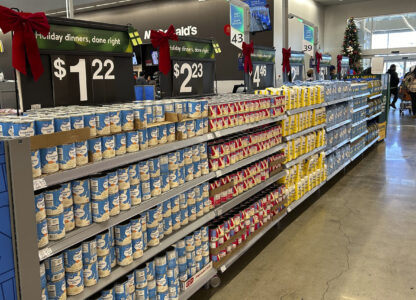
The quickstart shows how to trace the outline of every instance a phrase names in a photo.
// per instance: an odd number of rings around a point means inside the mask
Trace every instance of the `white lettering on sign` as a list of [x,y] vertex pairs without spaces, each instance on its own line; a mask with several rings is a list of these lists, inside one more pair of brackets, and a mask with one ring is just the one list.
[[[180,36],[196,36],[198,33],[198,28],[195,26],[190,25],[186,26],[183,26],[179,28],[176,28],[176,34]],[[144,39],[150,39],[151,31],[152,30],[146,30],[144,33]],[[157,30],[160,31],[167,32],[167,29],[161,29]]]

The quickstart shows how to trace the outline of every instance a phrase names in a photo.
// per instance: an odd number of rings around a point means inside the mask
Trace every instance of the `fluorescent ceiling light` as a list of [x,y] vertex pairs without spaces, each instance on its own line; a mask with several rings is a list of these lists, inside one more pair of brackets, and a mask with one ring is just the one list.
[[403,20],[406,24],[412,31],[416,31],[414,27],[409,23],[406,17],[402,15],[403,16],[401,16]]

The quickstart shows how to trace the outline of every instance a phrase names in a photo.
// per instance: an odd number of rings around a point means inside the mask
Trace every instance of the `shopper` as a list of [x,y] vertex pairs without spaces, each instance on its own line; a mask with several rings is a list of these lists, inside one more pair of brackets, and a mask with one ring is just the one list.
[[412,67],[412,70],[408,73],[407,74],[404,79],[403,82],[404,87],[407,89],[411,97],[412,101],[412,108],[413,118],[416,118],[416,67]]
[[313,76],[314,74],[314,70],[312,69],[308,69],[307,73],[307,77],[306,81],[312,81],[314,80]]
[[336,67],[333,65],[331,65],[330,68],[330,72],[329,77],[330,75],[330,80],[336,80],[337,78]]
[[145,73],[146,72],[142,71],[139,73],[139,77],[136,81],[136,85],[146,85],[148,84],[146,79],[145,78]]
[[398,87],[400,80],[396,71],[396,65],[394,64],[392,64],[387,72],[389,75],[390,73],[390,86],[391,94],[394,95],[394,98],[391,104],[389,105],[393,108],[396,109],[396,107],[395,105],[398,99]]

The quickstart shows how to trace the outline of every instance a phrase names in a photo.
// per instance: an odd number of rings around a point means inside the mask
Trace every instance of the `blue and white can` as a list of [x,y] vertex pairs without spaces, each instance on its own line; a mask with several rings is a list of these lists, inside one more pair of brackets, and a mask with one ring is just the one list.
[[44,194],[42,193],[38,193],[40,194],[35,194],[35,208],[36,218],[36,222],[40,222],[40,221],[45,219],[46,218],[45,203],[44,198]]
[[109,254],[111,245],[110,242],[110,235],[108,230],[105,231],[101,233],[96,236],[97,254],[99,256],[104,256]]
[[140,183],[140,177],[139,168],[138,164],[133,164],[129,166],[129,175],[130,185],[136,185]]
[[193,177],[196,178],[197,178],[201,176],[201,161],[195,161],[197,162],[193,162]]
[[121,125],[120,110],[116,108],[115,109],[111,109],[109,110],[110,126],[110,132],[113,133],[120,133],[122,130]]
[[201,184],[202,188],[202,195],[204,198],[209,197],[209,183],[207,182],[205,182]]
[[184,165],[187,165],[192,164],[193,160],[193,154],[192,147],[188,147],[183,149],[184,153]]
[[147,228],[147,236],[148,238],[147,245],[152,247],[155,246],[159,245],[160,242],[159,237],[160,239],[159,226],[155,227]]
[[130,294],[134,294],[135,287],[134,280],[134,272],[130,272],[132,273],[127,274],[127,282],[126,284],[127,290],[130,295],[130,297],[134,297],[135,296]]
[[70,131],[71,129],[70,117],[69,116],[61,115],[55,115],[54,118],[54,130],[55,132],[59,132]]
[[115,248],[114,244],[110,249],[110,255],[111,263],[111,267],[114,268],[117,264],[115,249]]
[[174,113],[175,111],[174,102],[170,100],[164,100],[164,102],[163,100],[164,104],[165,112],[167,113]]
[[66,299],[66,286],[65,275],[64,277],[56,281],[48,281],[47,286],[48,295],[48,299],[53,300],[57,300]]
[[109,215],[111,216],[115,216],[119,214],[120,213],[120,209],[119,194],[117,193],[115,194],[109,194],[108,198],[109,206]]
[[164,125],[159,125],[158,140],[158,144],[163,144],[167,143],[167,128],[166,124],[162,124]]
[[59,254],[54,256],[46,259],[44,262],[45,266],[45,272],[47,281],[57,281],[63,278],[65,273],[64,264],[63,254],[61,253]]
[[160,177],[161,181],[161,192],[166,192],[170,190],[170,184],[169,173],[162,173]]
[[175,196],[170,199],[171,205],[171,209],[172,213],[174,212],[178,212],[179,210],[179,195]]
[[92,217],[94,222],[97,223],[101,223],[106,221],[110,219],[109,210],[109,204],[108,199],[103,199],[105,200],[93,200],[92,203]]
[[171,215],[167,216],[169,217],[164,217],[163,220],[163,229],[164,235],[170,235],[172,233],[173,229],[173,224]]
[[134,271],[135,275],[135,285],[136,289],[139,289],[147,286],[147,274],[146,267],[145,265],[141,265]]
[[200,101],[201,105],[201,117],[208,117],[209,104],[208,100],[202,100]]
[[188,103],[188,116],[191,118],[197,118],[201,117],[201,104],[200,100],[189,100]]
[[153,113],[154,119],[156,123],[160,123],[165,121],[165,106],[163,101],[156,101],[154,102],[153,103]]
[[185,149],[180,149],[175,152],[176,153],[178,165],[179,167],[183,167],[185,164],[185,156],[184,158]]
[[63,211],[63,203],[62,186],[58,186],[53,188],[49,190],[45,190],[43,194],[44,195],[44,199],[46,210],[46,215],[49,216],[57,215],[62,213]]
[[186,193],[183,193],[179,195],[179,203],[180,209],[187,208],[188,202],[187,203],[187,198],[185,194]]
[[204,226],[200,228],[201,234],[201,241],[204,242],[208,242],[209,238],[209,230],[208,226]]
[[46,272],[45,269],[45,264],[42,262],[40,265],[40,275],[41,287],[43,290],[46,286],[46,281],[47,283],[45,272]]
[[186,182],[190,181],[194,179],[194,165],[192,164],[187,164],[189,165],[185,165],[184,170],[185,168],[185,180]]
[[125,109],[121,110],[121,126],[123,131],[129,131],[134,129],[134,113],[132,109]]
[[151,177],[150,180],[151,196],[154,197],[160,195],[162,191],[162,187],[161,178],[160,176],[156,177]]
[[131,131],[126,133],[126,149],[128,153],[136,152],[139,151],[139,139],[138,132],[136,131]]
[[129,210],[131,207],[131,200],[130,189],[126,189],[128,190],[120,190],[119,192],[120,210],[123,211]]
[[160,161],[159,157],[155,157],[148,160],[149,169],[150,173],[150,177],[159,177],[160,175]]
[[29,118],[19,118],[21,119],[14,120],[12,125],[13,131],[13,136],[16,137],[28,137],[33,136],[35,135],[34,120]]
[[176,152],[174,152],[168,153],[168,170],[177,170],[179,167],[178,156],[180,155],[176,154],[180,151]]
[[71,183],[71,187],[73,199],[74,204],[81,204],[88,203],[90,200],[90,190],[89,179],[76,179],[78,180],[73,180]]
[[149,144],[148,139],[148,133],[147,129],[139,129],[138,132],[139,138],[139,142],[140,150],[144,150],[148,148]]
[[91,224],[92,223],[91,204],[89,203],[80,204],[74,203],[74,215],[76,227],[85,227]]
[[196,136],[199,136],[203,134],[203,119],[196,119],[195,122],[195,132]]
[[82,242],[82,257],[83,265],[87,265],[97,261],[97,244],[96,239],[97,238],[93,237],[89,239]]
[[76,165],[78,166],[82,166],[88,163],[88,143],[87,141],[83,141],[81,142],[77,142],[75,143],[76,161]]
[[196,135],[195,126],[195,120],[189,120],[184,123],[186,124],[187,136],[189,138],[194,137]]
[[65,276],[66,282],[66,293],[68,296],[72,296],[80,294],[84,289],[84,278],[82,267],[80,270],[73,272],[66,272]]
[[88,140],[88,152],[90,159],[90,161],[94,162],[103,160],[102,159],[102,152],[101,139],[99,138],[93,138]]
[[148,282],[152,280],[154,280],[155,276],[155,268],[153,260],[152,261],[148,261],[146,264],[146,268],[147,280]]
[[180,210],[180,214],[181,226],[183,226],[187,225],[189,221],[188,214],[188,208],[181,208]]
[[40,149],[40,158],[42,173],[45,174],[49,174],[57,172],[59,170],[58,157],[57,147],[48,147],[50,148],[46,148]]
[[126,245],[116,245],[116,250],[117,264],[121,266],[126,266],[132,263],[133,261],[133,259],[132,244],[130,243]]
[[135,293],[136,300],[149,300],[149,297],[147,285],[144,287],[140,288],[136,288]]
[[158,227],[159,237],[159,241],[163,239],[164,237],[164,226],[163,219],[159,221]]
[[159,157],[160,171],[161,175],[163,173],[168,173],[169,171],[169,158],[168,154],[164,154]]
[[89,127],[90,129],[90,136],[94,137],[97,135],[96,122],[96,117],[94,113],[93,113],[87,112],[89,113],[84,113],[84,127]]
[[116,300],[115,292],[114,288],[110,288],[101,291],[101,295],[99,299],[97,300]]
[[118,174],[117,170],[113,170],[107,173],[108,179],[108,195],[117,194],[119,190],[118,181]]
[[191,235],[186,236],[184,240],[185,240],[185,242],[186,252],[190,252],[195,250],[195,242],[194,235],[191,234]]
[[58,158],[59,168],[62,170],[66,170],[71,169],[76,167],[76,156],[75,145],[76,144],[72,143],[70,144],[60,145],[57,147],[58,153]]
[[127,282],[125,278],[123,278],[116,282],[115,287],[114,285],[115,295],[115,299],[118,300],[127,300],[128,298]]
[[115,244],[118,245],[126,245],[131,244],[131,233],[132,235],[131,229],[131,225],[129,221],[125,221],[125,222],[119,224],[115,226]]
[[132,185],[131,184],[130,189],[131,205],[137,205],[141,203],[142,201],[141,189],[141,185],[139,184],[135,184],[137,185]]
[[201,174],[204,175],[210,174],[209,173],[209,168],[208,159],[203,159],[201,160],[199,166],[200,164]]
[[167,134],[167,142],[172,142],[176,140],[176,128],[175,123],[168,123],[170,124],[166,124]]
[[49,243],[48,234],[47,224],[46,217],[45,219],[38,222],[37,221],[36,227],[37,225],[37,232],[38,248],[41,248],[45,246]]
[[176,130],[177,134],[178,132],[179,140],[184,140],[188,138],[186,125],[186,121],[183,121],[175,123]]
[[94,200],[103,200],[108,198],[108,175],[106,174],[101,174],[90,178],[90,187],[91,199]]
[[84,276],[84,285],[87,287],[97,284],[98,280],[98,272],[97,261],[94,262],[90,264],[84,264],[83,268]]
[[195,162],[200,161],[201,157],[200,158],[199,145],[195,145],[193,146],[192,147],[192,161]]
[[199,147],[199,154],[201,159],[207,159],[208,157],[207,149],[207,145],[206,143],[202,143],[198,145]]
[[115,157],[115,139],[114,135],[109,135],[111,136],[105,136],[101,137],[102,153],[103,158],[107,159],[110,158]]
[[[179,256],[178,257],[178,264],[179,274],[184,274],[185,273],[186,275],[187,269],[187,262],[186,257],[185,255],[181,255]],[[178,275],[180,276],[182,275]]]
[[109,254],[102,256],[98,256],[97,264],[98,268],[98,274],[100,278],[103,278],[109,276],[111,272],[111,258],[110,254]]
[[97,135],[99,136],[108,135],[111,133],[110,126],[110,117],[108,112],[103,110],[96,110],[95,114],[96,118],[96,127]]
[[204,214],[204,201],[201,199],[196,202],[196,213],[197,217],[202,217]]
[[148,145],[150,146],[154,146],[158,145],[159,137],[159,128],[158,126],[154,126],[154,127],[147,128]]
[[183,107],[187,105],[187,104],[186,100],[175,100],[173,101],[174,105],[174,109],[175,113],[183,115],[183,117],[186,117],[185,112],[186,114],[186,109]]
[[173,230],[177,230],[180,229],[181,225],[181,215],[180,211],[176,211],[178,212],[172,212],[171,218],[172,220],[172,228]]
[[9,136],[13,136],[13,131],[12,120],[6,118],[2,118],[0,121],[1,132],[2,136],[6,136],[5,137]]
[[141,182],[142,181],[148,181],[150,178],[150,174],[149,161],[142,161],[138,163],[138,168]]
[[84,128],[84,118],[83,114],[73,114],[75,115],[71,115],[70,118],[71,130],[78,129]]
[[54,120],[53,118],[45,117],[40,117],[42,118],[37,118],[35,121],[35,134],[38,135],[49,134],[54,133]]
[[74,272],[82,270],[83,263],[82,260],[82,249],[81,245],[77,245],[73,247],[65,250],[64,253],[64,261],[65,271],[68,272]]
[[33,150],[35,151],[31,151],[31,156],[32,170],[32,174],[34,178],[41,176],[42,172],[41,164],[40,151],[38,150]]
[[177,259],[176,252],[175,248],[171,246],[171,247],[168,248],[166,252],[167,264],[168,268],[170,269],[174,269],[177,265]]
[[130,171],[128,166],[126,167],[120,168],[117,170],[118,180],[119,190],[125,190],[130,188],[130,176],[129,178]]
[[189,221],[195,221],[196,219],[196,204],[193,204],[189,205],[188,203],[188,215]]
[[208,133],[209,129],[209,119],[207,118],[203,118],[203,132],[204,134]]
[[115,135],[115,155],[121,155],[125,154],[127,150],[126,145],[126,134],[124,133],[119,133]]
[[186,190],[185,195],[186,201],[188,205],[193,204],[197,203],[196,202],[196,200],[195,189],[191,189],[187,191]]
[[148,283],[148,291],[149,299],[156,299],[157,295],[156,285],[156,281],[154,280],[149,280]]
[[169,171],[169,182],[170,188],[174,188],[179,186],[179,170],[177,169],[175,170]]
[[147,121],[145,107],[142,105],[135,105],[134,108],[134,119],[140,121],[145,128],[147,125]]
[[146,211],[146,222],[147,228],[150,228],[157,227],[159,222],[158,209],[156,206]]
[[153,105],[153,101],[149,101],[144,101],[144,106],[147,122],[147,124],[151,124],[154,123]]
[[138,237],[140,238],[132,239],[132,243],[133,259],[137,259],[143,256],[143,250],[144,252],[143,245],[143,239],[142,237]]
[[150,199],[151,197],[151,187],[150,180],[145,180],[147,181],[141,181],[142,197],[142,201],[145,201]]

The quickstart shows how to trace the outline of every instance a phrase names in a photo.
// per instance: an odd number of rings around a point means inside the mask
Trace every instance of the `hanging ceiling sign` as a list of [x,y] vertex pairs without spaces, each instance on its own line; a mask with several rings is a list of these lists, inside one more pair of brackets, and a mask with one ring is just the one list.
[[236,0],[232,0],[230,3],[230,43],[240,49],[242,49],[242,42],[249,43],[250,18],[250,7],[245,3],[241,1]]
[[303,49],[304,53],[309,55],[312,56],[314,55],[314,27],[304,24],[303,39]]

